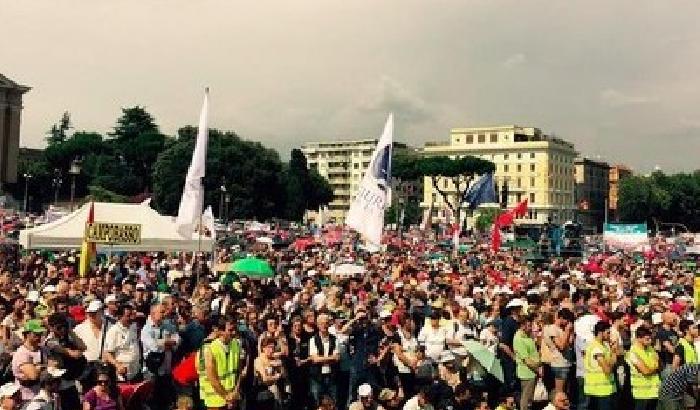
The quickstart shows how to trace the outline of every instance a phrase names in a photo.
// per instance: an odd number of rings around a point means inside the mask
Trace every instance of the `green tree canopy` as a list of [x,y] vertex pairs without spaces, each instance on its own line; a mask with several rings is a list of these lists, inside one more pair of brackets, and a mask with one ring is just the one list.
[[634,176],[626,178],[620,181],[618,209],[620,219],[625,222],[646,222],[652,226],[659,222],[683,224],[691,230],[700,229],[700,173],[696,172],[691,174],[683,173],[668,175],[658,171],[649,176]]
[[[467,156],[453,159],[446,156],[429,156],[418,159],[414,165],[419,174],[429,177],[433,187],[441,196],[444,202],[451,210],[457,219],[459,219],[464,196],[475,176],[495,171],[495,165],[490,161],[471,156]],[[452,183],[455,191],[451,192],[439,183],[444,177]]]

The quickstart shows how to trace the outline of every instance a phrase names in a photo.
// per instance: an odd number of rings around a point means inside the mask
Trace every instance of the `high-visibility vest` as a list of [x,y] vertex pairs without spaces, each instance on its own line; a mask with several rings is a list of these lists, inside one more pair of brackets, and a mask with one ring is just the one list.
[[658,372],[647,376],[643,375],[632,362],[630,358],[633,354],[643,362],[646,367],[651,368],[658,368],[659,360],[657,353],[650,347],[644,348],[635,343],[631,348],[627,355],[627,361],[630,366],[632,393],[634,399],[657,399],[660,385],[660,377]]
[[215,339],[214,341],[204,344],[197,354],[196,360],[198,364],[197,369],[199,377],[200,393],[200,397],[204,400],[206,407],[224,407],[226,404],[226,398],[219,395],[214,389],[206,374],[204,354],[208,349],[211,353],[219,380],[224,390],[230,391],[234,388],[239,367],[240,345],[238,339],[233,339],[229,344],[227,352],[223,342],[219,339]]
[[606,374],[601,368],[593,354],[594,350],[602,351],[606,360],[610,361],[612,357],[610,349],[605,345],[595,339],[588,344],[585,350],[584,361],[584,394],[591,396],[600,397],[609,396],[616,392],[616,385],[613,377],[613,373]]
[[684,356],[684,360],[685,364],[695,364],[699,363],[697,353],[694,347],[683,337],[679,342],[680,345],[683,349]]

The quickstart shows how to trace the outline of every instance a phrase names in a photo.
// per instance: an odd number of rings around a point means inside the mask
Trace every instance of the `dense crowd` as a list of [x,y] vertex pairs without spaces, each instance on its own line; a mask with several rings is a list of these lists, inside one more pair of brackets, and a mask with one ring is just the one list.
[[[261,280],[216,272],[215,265],[240,257],[224,246],[212,256],[201,254],[127,253],[101,259],[90,274],[80,278],[76,268],[79,252],[26,252],[18,264],[5,267],[0,276],[0,409],[105,410],[131,408],[172,409],[380,409],[497,409],[610,409],[620,406],[642,410],[694,408],[700,369],[697,346],[698,328],[692,299],[695,265],[660,254],[636,255],[630,252],[600,252],[585,261],[552,257],[543,264],[528,263],[519,251],[494,252],[478,243],[456,257],[437,243],[423,241],[369,254],[350,246],[309,246],[306,250],[272,249],[254,251],[257,257],[268,260],[276,271],[274,278]],[[363,274],[338,276],[331,267],[344,263],[362,265]]]

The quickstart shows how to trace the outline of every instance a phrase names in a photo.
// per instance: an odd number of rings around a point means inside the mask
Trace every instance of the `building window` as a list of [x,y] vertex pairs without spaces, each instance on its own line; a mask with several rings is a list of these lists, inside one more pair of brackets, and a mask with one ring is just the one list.
[[517,164],[516,167],[516,169],[518,173],[522,172],[522,168],[521,164]]
[[516,184],[518,188],[521,188],[522,187],[521,184],[522,186],[521,182],[521,178],[518,177],[517,180],[517,184]]
[[478,143],[485,143],[486,136],[484,135],[486,134],[479,134],[478,137]]
[[530,172],[535,172],[536,168],[536,166],[533,162],[533,164],[530,164]]
[[529,195],[530,199],[529,197],[529,201],[532,205],[532,203],[535,203],[535,193],[530,193]]
[[473,135],[471,134],[467,134],[465,137],[465,144],[472,144],[473,142]]
[[535,153],[533,152],[534,153],[530,153],[530,158],[533,159],[535,158]]
[[490,142],[493,143],[497,143],[498,139],[498,135],[496,134],[490,134]]
[[509,154],[504,154],[504,160],[508,160],[509,158]]
[[437,195],[436,193],[432,193],[432,201],[434,204],[437,200]]
[[522,159],[522,153],[518,153],[517,155],[517,159],[519,160]]
[[503,167],[504,172],[508,172],[509,170],[508,164],[504,164]]
[[353,169],[359,169],[359,163],[354,163],[353,165]]
[[536,178],[532,177],[530,179],[530,186],[533,187],[535,186],[535,179]]

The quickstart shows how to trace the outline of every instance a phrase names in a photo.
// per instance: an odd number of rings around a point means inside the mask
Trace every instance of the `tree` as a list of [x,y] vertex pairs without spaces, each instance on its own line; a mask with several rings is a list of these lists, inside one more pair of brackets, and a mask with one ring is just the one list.
[[[444,203],[450,208],[457,221],[460,217],[461,209],[464,200],[464,196],[475,176],[495,171],[495,166],[492,162],[471,156],[453,159],[446,156],[432,156],[418,159],[415,164],[416,172],[430,178],[433,189],[440,194]],[[445,185],[439,183],[446,179],[451,185],[449,188]]]
[[333,201],[334,197],[334,193],[332,187],[326,178],[321,175],[314,169],[309,171],[310,181],[310,185],[311,187],[309,200],[307,204],[307,210],[314,210]]
[[483,232],[489,230],[493,224],[494,221],[500,210],[493,208],[484,208],[479,210],[479,214],[476,218],[475,222],[475,226],[476,230]]
[[49,145],[58,144],[64,142],[68,137],[68,132],[72,127],[70,117],[70,113],[66,111],[62,116],[58,123],[53,125],[47,133],[47,142]]
[[620,219],[625,222],[646,222],[653,227],[657,223],[681,223],[691,230],[700,229],[700,173],[696,172],[689,174],[682,173],[673,175],[666,175],[661,172],[655,172],[649,176],[634,176],[626,178],[620,181],[618,209]]
[[127,140],[136,138],[144,134],[159,134],[159,130],[152,115],[145,110],[145,108],[138,106],[133,106],[135,107],[122,108],[122,114],[118,119],[113,132],[109,134],[116,139],[125,139]]
[[385,211],[385,223],[396,223],[401,217],[401,211],[403,208],[403,220],[402,227],[407,228],[411,226],[420,223],[422,216],[422,211],[418,202],[416,201],[409,201],[404,204],[393,204]]
[[[218,209],[220,186],[224,180],[227,192],[232,198],[229,215],[236,218],[253,218],[266,219],[280,215],[284,205],[284,191],[281,178],[282,166],[279,156],[275,151],[264,147],[260,143],[243,140],[234,133],[210,129],[208,145],[206,175],[203,181],[205,193],[205,206],[210,203],[214,209]],[[178,138],[174,141],[159,155],[154,167],[153,178],[154,202],[158,210],[167,214],[176,214],[187,171],[194,148],[197,131],[196,127],[183,127],[178,132]]]
[[303,217],[305,211],[308,207],[311,193],[310,177],[305,156],[298,148],[291,151],[291,158],[289,163],[285,168],[283,177],[285,192],[285,219],[297,221]]
[[152,190],[152,183],[153,167],[159,155],[165,148],[169,138],[160,133],[157,125],[152,115],[142,107],[136,106],[122,109],[122,114],[117,120],[114,130],[110,135],[114,138],[108,142],[121,162],[125,162],[131,173],[135,178],[134,183],[134,190],[141,192]]

